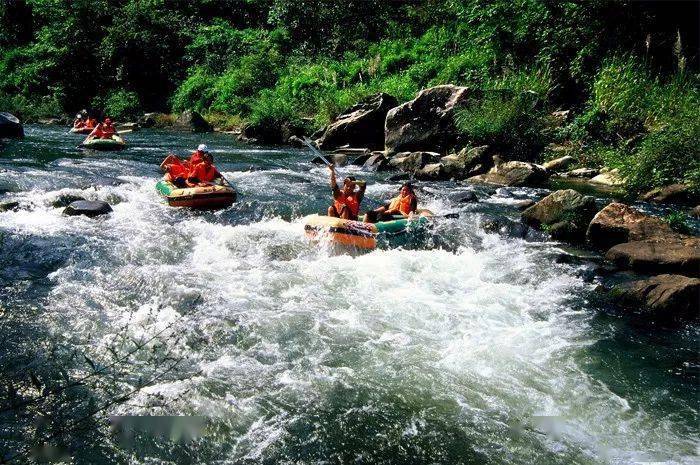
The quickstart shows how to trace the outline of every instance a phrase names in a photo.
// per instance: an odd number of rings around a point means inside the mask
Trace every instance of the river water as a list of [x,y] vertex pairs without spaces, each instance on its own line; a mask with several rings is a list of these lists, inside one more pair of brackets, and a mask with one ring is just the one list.
[[[420,186],[421,205],[438,213],[460,212],[459,218],[442,219],[409,239],[393,239],[370,253],[349,253],[304,238],[302,216],[325,210],[329,200],[327,169],[309,163],[309,155],[301,150],[240,145],[230,136],[142,131],[127,135],[128,149],[117,153],[82,152],[74,148],[81,139],[55,127],[28,126],[26,139],[0,144],[0,201],[20,201],[20,210],[0,213],[0,361],[4,386],[0,422],[0,455],[22,464],[30,454],[72,454],[76,463],[204,463],[569,464],[698,463],[698,331],[693,328],[650,327],[627,318],[598,292],[583,262],[559,259],[564,246],[533,236],[523,239],[485,232],[480,225],[494,218],[518,217],[515,201],[542,194],[532,189],[504,190],[440,183]],[[185,156],[199,142],[208,142],[219,168],[240,192],[238,202],[223,212],[196,212],[168,207],[155,192],[159,163],[169,149]],[[111,202],[114,213],[97,219],[63,216],[52,204],[66,194]],[[110,417],[134,415],[193,416],[148,423],[142,432],[127,438],[109,430]],[[375,206],[399,188],[384,176],[359,173],[370,181],[366,203]],[[452,194],[473,189],[482,200],[477,204],[452,204]],[[194,439],[176,435],[178,421],[192,427]],[[161,422],[166,436],[155,434]]]

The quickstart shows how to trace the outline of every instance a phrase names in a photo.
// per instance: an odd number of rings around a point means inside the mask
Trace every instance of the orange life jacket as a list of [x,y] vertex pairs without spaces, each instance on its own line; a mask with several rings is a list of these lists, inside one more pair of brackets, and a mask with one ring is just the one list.
[[407,215],[412,212],[412,205],[414,197],[410,195],[404,197],[400,195],[391,200],[389,205],[388,210],[393,210],[398,209],[402,214]]
[[203,163],[199,163],[191,169],[188,178],[196,178],[200,182],[211,182],[218,177],[218,172],[216,168],[212,165],[207,166]]
[[193,152],[190,157],[189,160],[184,163],[186,165],[192,168],[196,167],[199,164],[203,161],[203,152],[201,152],[197,150],[197,151]]
[[96,137],[102,139],[109,139],[117,133],[113,125],[105,125],[104,123],[100,123],[95,129],[92,134]]
[[93,118],[88,118],[85,122],[84,126],[91,129],[96,127],[96,120]]
[[360,205],[355,194],[345,195],[341,192],[340,196],[334,200],[334,207],[339,214],[344,206],[348,208],[350,212],[353,217],[357,217],[360,209]]

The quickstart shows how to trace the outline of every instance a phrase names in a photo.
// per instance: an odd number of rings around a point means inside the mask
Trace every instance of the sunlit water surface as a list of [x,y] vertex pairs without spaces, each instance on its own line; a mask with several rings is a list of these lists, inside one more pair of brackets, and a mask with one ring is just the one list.
[[[73,147],[80,141],[60,128],[29,126],[26,139],[0,145],[0,201],[19,200],[22,209],[0,213],[2,313],[31,315],[12,329],[78,351],[96,360],[108,360],[117,335],[157,344],[179,361],[175,368],[125,402],[116,404],[101,415],[187,415],[206,417],[207,425],[198,440],[184,444],[162,440],[86,445],[73,451],[79,463],[93,463],[92,448],[109,448],[102,462],[167,463],[492,463],[497,464],[698,463],[698,407],[697,330],[649,328],[621,317],[595,290],[578,265],[555,263],[561,245],[540,240],[525,240],[484,232],[479,224],[493,217],[518,217],[514,197],[535,197],[536,190],[503,191],[444,183],[422,186],[421,203],[437,213],[460,212],[458,219],[438,219],[432,227],[408,239],[393,238],[371,253],[349,253],[304,238],[302,216],[323,211],[329,199],[327,169],[309,163],[308,152],[240,145],[229,136],[142,131],[128,135],[129,150],[117,153],[80,152]],[[201,213],[167,207],[154,189],[160,161],[169,149],[184,155],[201,140],[211,145],[217,166],[239,191],[239,201],[226,211]],[[64,216],[52,203],[65,194],[110,201],[115,212],[97,219]],[[149,357],[135,357],[118,382],[124,392],[158,371]],[[367,205],[376,205],[399,188],[382,175],[358,173],[370,180]],[[472,189],[483,199],[477,204],[452,204],[450,195]],[[12,370],[14,348],[5,340],[3,370]]]

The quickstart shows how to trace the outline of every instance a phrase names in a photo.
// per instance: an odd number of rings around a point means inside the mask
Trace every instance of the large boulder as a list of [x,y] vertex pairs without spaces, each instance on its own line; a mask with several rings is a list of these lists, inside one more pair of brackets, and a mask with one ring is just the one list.
[[607,249],[621,243],[643,240],[659,236],[676,236],[675,232],[662,220],[642,213],[631,207],[621,203],[610,203],[593,217],[586,234],[587,241],[592,245],[601,249]]
[[616,245],[606,252],[606,258],[620,268],[653,274],[662,273],[676,273],[691,276],[700,276],[700,237],[676,236],[674,237],[659,237],[638,241],[634,241]]
[[657,203],[668,203],[689,206],[697,205],[700,201],[700,197],[696,193],[692,192],[688,185],[682,184],[672,184],[663,187],[654,189],[641,196],[641,200]]
[[621,304],[639,307],[644,313],[656,320],[681,320],[694,319],[698,317],[700,302],[700,279],[687,277],[682,275],[662,274],[651,278],[635,280],[617,286],[612,290]]
[[195,133],[212,132],[213,128],[198,112],[190,110],[186,110],[179,115],[173,124],[173,128],[176,129],[190,131]]
[[590,181],[592,183],[599,184],[611,187],[618,187],[624,185],[624,180],[620,175],[618,169],[609,170],[605,169],[601,169],[599,174],[591,178]]
[[391,109],[397,106],[398,100],[392,96],[384,93],[380,93],[366,98],[341,114],[330,124],[326,128],[325,132],[317,141],[320,148],[327,150],[347,145],[351,147],[366,147],[376,150],[384,148],[384,126],[387,114]]
[[495,156],[496,160],[495,166],[485,174],[474,176],[467,179],[471,182],[495,184],[509,186],[538,186],[545,182],[548,178],[546,170],[540,166],[533,163],[518,161],[512,161],[500,163]]
[[592,196],[584,196],[571,189],[554,192],[522,212],[521,217],[525,223],[537,228],[546,227],[554,239],[573,240],[580,240],[584,238],[589,223],[597,212],[595,200]]
[[13,115],[9,113],[5,112],[0,112],[0,138],[24,138],[24,132],[23,127],[18,119]]
[[482,166],[489,163],[488,155],[489,151],[489,146],[485,145],[471,148],[464,148],[458,152],[441,158],[441,162],[443,165],[446,176],[457,179],[463,179],[469,176],[480,165]]
[[385,147],[388,155],[404,151],[410,151],[429,150],[441,153],[445,153],[457,143],[457,135],[454,118],[456,109],[466,104],[473,93],[469,88],[450,85],[442,85],[422,90],[416,98],[389,111],[386,116],[385,129]]
[[562,177],[579,178],[589,179],[593,178],[599,174],[599,170],[594,168],[589,168],[583,167],[585,168],[580,168],[572,170],[566,172],[561,174]]
[[430,163],[415,171],[414,175],[415,179],[422,180],[443,180],[447,178],[445,174],[444,169],[442,163]]
[[64,210],[63,214],[70,216],[84,215],[90,218],[110,213],[113,210],[107,202],[99,201],[93,201],[81,200],[70,203]]
[[404,152],[397,154],[389,160],[390,167],[411,173],[415,172],[428,164],[437,162],[440,158],[439,154],[432,152]]
[[550,171],[557,172],[562,171],[569,167],[571,164],[575,163],[576,159],[573,156],[567,155],[562,157],[553,159],[542,164],[544,168]]
[[390,169],[389,161],[382,152],[373,152],[373,154],[367,159],[363,165],[363,168],[372,171],[386,171]]

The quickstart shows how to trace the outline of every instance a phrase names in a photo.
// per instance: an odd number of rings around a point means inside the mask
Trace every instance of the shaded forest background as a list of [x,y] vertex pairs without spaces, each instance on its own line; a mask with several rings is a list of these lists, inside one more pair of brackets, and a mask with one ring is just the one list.
[[[69,114],[85,107],[97,108],[125,121],[147,111],[197,110],[221,126],[248,124],[273,127],[286,123],[302,126],[310,133],[367,95],[382,91],[406,102],[424,87],[448,83],[482,89],[484,97],[462,113],[459,127],[474,144],[489,143],[500,147],[513,158],[530,159],[545,157],[547,143],[570,144],[583,162],[619,168],[633,191],[673,182],[684,182],[700,189],[700,90],[698,74],[699,2],[493,0],[413,0],[409,1],[257,0],[6,0],[0,3],[0,110],[13,112],[25,120]],[[545,116],[557,109],[573,110],[565,127],[547,131]]]

